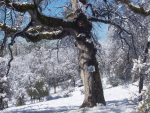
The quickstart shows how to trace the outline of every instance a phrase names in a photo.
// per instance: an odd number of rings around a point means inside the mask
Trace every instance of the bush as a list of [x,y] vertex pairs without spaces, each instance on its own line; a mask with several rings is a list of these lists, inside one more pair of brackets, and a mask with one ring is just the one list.
[[31,87],[27,90],[28,94],[31,98],[32,99],[39,99],[40,102],[41,97],[48,96],[49,94],[48,85],[42,81],[36,81],[33,87]]
[[25,105],[25,98],[26,100],[28,96],[26,90],[22,88],[18,88],[16,92],[15,93],[15,97],[17,101],[17,105],[15,106],[20,106]]
[[80,89],[81,95],[85,94],[84,93],[84,89]]
[[21,103],[20,102],[16,104],[16,107],[24,105],[27,105],[23,102],[24,103]]
[[65,93],[63,96],[63,98],[69,97],[71,95],[69,93]]
[[17,103],[16,107],[20,106],[25,105],[25,103],[24,96],[17,98]]
[[63,98],[70,97],[72,92],[73,92],[73,90],[69,90],[69,91],[63,94]]
[[143,98],[143,99],[140,103],[139,101],[139,106],[135,108],[136,112],[139,113],[149,113],[150,111],[150,86],[145,92],[144,90],[142,94],[141,92],[141,94]]
[[108,78],[107,83],[108,84],[112,85],[114,87],[119,86],[117,85],[122,84],[122,82],[120,78],[116,76],[113,76]]
[[49,95],[49,96],[46,97],[47,102],[48,101],[53,99],[53,97]]
[[37,89],[33,87],[30,87],[27,91],[29,96],[31,97],[31,101],[33,99],[37,99],[39,94],[38,93]]

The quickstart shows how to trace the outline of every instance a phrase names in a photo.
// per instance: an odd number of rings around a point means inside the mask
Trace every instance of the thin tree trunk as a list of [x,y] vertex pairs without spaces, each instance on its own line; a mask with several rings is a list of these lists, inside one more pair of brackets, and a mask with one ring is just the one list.
[[[140,94],[143,88],[144,78],[142,70],[143,72],[143,68],[140,73],[140,77],[139,86],[139,92]],[[150,42],[148,42],[145,49],[145,54],[147,55],[148,54],[148,50],[150,47]],[[143,63],[145,63],[147,59],[147,56],[145,56],[143,60]],[[137,100],[142,101],[142,95],[137,98],[139,99]]]
[[3,57],[3,53],[6,43],[7,40],[6,33],[5,31],[5,35],[2,43],[0,49],[0,57]]
[[[143,88],[143,81],[144,79],[142,73],[140,73],[140,77],[139,86],[139,92],[140,94]],[[137,100],[142,101],[142,95],[137,98],[139,99]]]
[[56,83],[54,81],[53,85],[54,89],[54,93],[56,93]]
[[0,48],[0,57],[3,57],[3,52]]
[[[0,57],[3,57],[3,53],[6,42],[6,36],[5,36],[1,45],[0,50]],[[1,95],[0,100],[0,110],[4,109],[4,105],[3,98]],[[0,86],[0,93],[3,93],[4,89],[3,87],[3,83],[1,81]],[[2,77],[2,76],[1,75],[1,77]]]
[[74,88],[76,86],[75,83],[75,79],[73,75],[73,84]]
[[[0,110],[3,110],[4,109],[3,98],[1,95],[0,100]],[[3,93],[3,88],[0,88],[0,93]]]

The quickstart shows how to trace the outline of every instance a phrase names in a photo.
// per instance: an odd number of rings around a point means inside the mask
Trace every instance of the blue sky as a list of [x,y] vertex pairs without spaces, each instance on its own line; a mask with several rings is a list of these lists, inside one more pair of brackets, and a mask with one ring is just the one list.
[[[65,6],[66,3],[65,2],[71,1],[69,0],[56,0],[54,1],[50,4],[49,9],[51,9],[50,13],[47,9],[45,13],[46,15],[55,16],[60,16],[61,18],[61,13],[59,13],[63,11],[63,8],[60,8],[56,9],[56,7]],[[107,25],[105,24],[101,24],[101,26],[99,27],[95,24],[92,25],[95,27],[96,27],[96,32],[97,32],[99,36],[98,36],[100,41],[106,39],[107,37],[106,31],[107,29]]]

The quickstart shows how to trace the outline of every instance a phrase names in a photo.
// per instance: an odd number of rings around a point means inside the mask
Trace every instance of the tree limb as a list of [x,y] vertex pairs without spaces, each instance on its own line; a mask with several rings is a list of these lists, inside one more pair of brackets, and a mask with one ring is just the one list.
[[[24,13],[27,12],[30,14],[31,18],[32,22],[33,20],[33,25],[42,25],[52,27],[59,27],[61,26],[63,28],[75,28],[76,26],[76,22],[72,20],[69,20],[55,17],[51,17],[41,14],[38,10],[38,6],[34,4],[25,3],[19,4],[15,2],[11,2],[8,0],[2,0],[1,3],[4,3],[5,3],[6,7],[10,9],[12,9],[16,11]],[[0,4],[0,5],[1,6],[3,4]]]
[[139,15],[146,17],[144,16],[149,16],[150,14],[150,9],[149,11],[145,11],[143,7],[141,6],[142,7],[137,7],[131,4],[132,3],[128,0],[115,0],[123,4],[129,9],[135,13],[137,14],[141,14]]
[[0,29],[1,31],[5,31],[6,32],[5,36],[8,37],[10,37],[16,32],[18,31],[14,28],[12,28],[6,25],[7,24],[1,24],[0,22]]
[[[0,24],[0,30],[8,32],[6,33],[6,37],[12,37],[10,36],[15,37],[20,36],[24,38],[28,41],[35,42],[37,42],[43,39],[52,40],[58,39],[62,39],[64,37],[71,35],[68,30],[58,30],[61,28],[57,29],[48,27],[40,26],[42,27],[37,26],[39,27],[32,27],[34,28],[24,30],[24,32],[18,32],[20,31],[16,32],[18,31],[14,28],[9,27],[3,24]],[[29,23],[30,27],[32,24],[33,23]],[[45,31],[47,32],[44,32]],[[13,36],[14,35],[16,36]]]
[[21,34],[22,33],[23,33],[28,30],[28,28],[32,25],[32,21],[21,31],[19,31],[13,34],[15,35],[12,35],[11,40],[12,41],[8,44],[8,48],[10,52],[11,57],[8,63],[8,68],[6,74],[6,78],[8,76],[11,66],[10,62],[11,63],[13,59],[12,49],[11,51],[11,45],[15,44],[14,43],[15,38]]
[[20,36],[26,39],[28,40],[26,41],[37,42],[41,40],[44,39],[50,40],[61,39],[65,37],[70,35],[70,33],[68,31],[64,30],[62,32],[56,33],[53,32],[49,33],[44,33],[32,34],[27,32],[20,34]]

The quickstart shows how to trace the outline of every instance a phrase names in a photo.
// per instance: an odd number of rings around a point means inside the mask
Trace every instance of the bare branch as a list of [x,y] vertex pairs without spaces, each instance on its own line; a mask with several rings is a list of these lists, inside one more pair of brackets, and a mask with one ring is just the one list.
[[[134,51],[136,56],[137,56],[136,49],[134,43],[134,39],[133,41],[134,37],[133,39],[133,34],[129,32],[123,28],[119,25],[115,23],[110,21],[110,20],[99,19],[97,18],[92,17],[88,19],[89,21],[100,22],[107,24],[113,25],[114,26],[120,29],[119,35],[121,39],[123,39],[129,47],[129,48],[133,48]],[[121,36],[121,33],[124,32],[130,35],[131,37],[133,47],[131,47],[131,46],[127,40]]]
[[11,63],[13,59],[13,53],[12,55],[11,45],[15,44],[14,43],[15,38],[21,34],[22,33],[23,33],[28,30],[28,28],[32,25],[32,21],[21,31],[16,32],[11,38],[11,41],[8,45],[8,46],[10,53],[11,57],[8,63],[8,68],[6,74],[6,78],[8,75],[11,67]]
[[[3,51],[6,44],[7,39],[6,32],[4,29],[5,35],[3,41],[0,48],[0,57],[4,56],[3,55]],[[6,19],[6,11],[7,11],[5,7],[5,11],[4,22],[4,26],[6,22],[5,23]],[[0,23],[0,25],[1,25],[1,24]]]
[[7,72],[6,73],[6,78],[8,76],[11,66],[10,62],[11,63],[13,59],[13,57],[12,50],[10,46],[11,46],[10,42],[8,45],[8,48],[10,52],[10,57],[11,57],[9,61],[7,66],[8,66]]
[[34,0],[34,3],[37,7],[39,5],[42,0]]
[[86,7],[86,10],[89,6],[92,12],[92,15],[95,16],[95,11],[93,9],[92,4],[88,3]]

